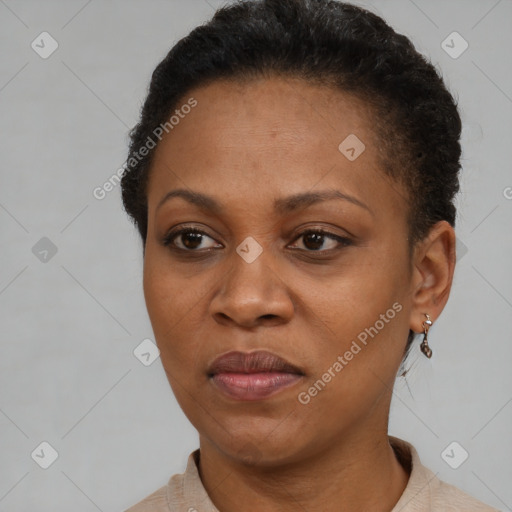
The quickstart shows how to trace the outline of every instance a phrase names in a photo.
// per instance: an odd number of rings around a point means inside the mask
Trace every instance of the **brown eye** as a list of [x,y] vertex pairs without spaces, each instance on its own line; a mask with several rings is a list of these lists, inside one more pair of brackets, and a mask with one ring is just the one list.
[[321,249],[324,243],[326,238],[324,234],[316,233],[309,233],[303,236],[303,242],[306,248],[313,250],[317,250]]
[[[210,249],[216,246],[216,243],[211,237],[202,231],[190,228],[182,228],[178,230],[172,231],[164,238],[163,243],[165,246],[169,246],[186,251],[196,251],[204,249]],[[208,239],[215,243],[213,244],[207,245]]]
[[202,234],[195,232],[190,232],[186,233],[182,233],[178,238],[178,240],[181,239],[183,246],[188,249],[197,249],[201,245],[203,236]]
[[326,231],[320,230],[308,230],[300,234],[296,240],[304,239],[302,243],[303,247],[298,247],[299,249],[303,249],[309,252],[315,251],[318,252],[328,251],[336,249],[340,246],[346,246],[351,244],[351,240],[345,237],[342,237]]

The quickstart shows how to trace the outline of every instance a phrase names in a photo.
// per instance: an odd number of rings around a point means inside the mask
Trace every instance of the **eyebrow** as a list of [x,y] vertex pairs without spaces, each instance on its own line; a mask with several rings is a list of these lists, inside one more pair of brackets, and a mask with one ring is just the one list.
[[[299,193],[283,198],[276,199],[274,202],[274,209],[279,213],[283,215],[297,210],[301,208],[305,208],[319,202],[336,199],[347,201],[362,208],[367,210],[370,214],[374,215],[373,211],[364,203],[355,197],[337,190],[327,190],[323,191]],[[222,211],[222,205],[212,197],[201,193],[183,189],[177,189],[169,192],[162,198],[156,208],[156,212],[166,202],[175,197],[180,197],[202,209],[219,215]]]

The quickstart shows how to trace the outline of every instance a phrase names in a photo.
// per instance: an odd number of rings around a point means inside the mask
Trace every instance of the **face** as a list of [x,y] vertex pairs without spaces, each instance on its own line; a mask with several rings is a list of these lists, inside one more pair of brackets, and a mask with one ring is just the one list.
[[[156,148],[148,186],[148,229],[144,265],[144,294],[162,363],[179,404],[204,441],[233,458],[256,455],[263,465],[295,461],[386,426],[391,392],[410,328],[411,282],[407,234],[407,203],[404,191],[381,171],[379,142],[372,130],[372,113],[362,101],[339,91],[293,79],[274,78],[242,83],[220,81],[191,91],[182,103],[193,97],[198,104],[169,131]],[[212,378],[212,362],[233,350],[245,353],[267,351],[290,364],[288,370],[268,366],[269,357],[258,360],[265,370],[249,375],[236,366],[242,359],[228,358]]]

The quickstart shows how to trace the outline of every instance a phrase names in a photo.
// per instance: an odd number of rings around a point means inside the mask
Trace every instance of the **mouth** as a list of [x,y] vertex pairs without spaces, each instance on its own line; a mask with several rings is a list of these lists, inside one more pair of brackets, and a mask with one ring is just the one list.
[[208,376],[217,389],[229,397],[238,400],[260,400],[274,395],[292,386],[301,380],[305,373],[298,367],[270,352],[264,351],[259,351],[247,353],[236,351],[231,351],[215,359],[208,369]]

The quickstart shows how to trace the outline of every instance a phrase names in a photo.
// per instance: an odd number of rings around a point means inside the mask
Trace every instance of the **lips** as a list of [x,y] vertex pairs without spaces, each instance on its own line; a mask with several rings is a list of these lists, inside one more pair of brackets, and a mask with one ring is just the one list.
[[217,358],[210,366],[208,372],[210,376],[220,373],[256,373],[269,372],[292,373],[303,375],[304,373],[302,370],[276,355],[270,352],[264,351],[259,351],[247,353],[236,351],[232,351]]
[[265,351],[247,352],[232,351],[216,358],[208,369],[208,375],[218,390],[232,398],[240,400],[258,400],[269,397],[291,386],[300,380],[304,376],[304,372],[298,367],[270,352]]

